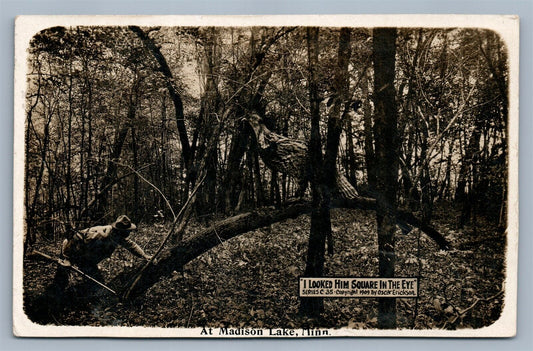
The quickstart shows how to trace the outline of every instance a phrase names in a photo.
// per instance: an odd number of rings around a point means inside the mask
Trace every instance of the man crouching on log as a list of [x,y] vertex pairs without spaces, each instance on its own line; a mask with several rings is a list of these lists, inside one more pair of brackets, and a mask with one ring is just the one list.
[[110,257],[117,247],[121,246],[125,248],[135,256],[149,260],[152,258],[145,253],[141,247],[128,237],[131,232],[137,228],[126,215],[120,215],[113,224],[101,226],[96,226],[78,231],[76,231],[72,237],[63,241],[59,266],[54,281],[54,285],[56,289],[62,290],[67,287],[69,279],[68,271],[65,267],[75,265],[81,272],[98,281],[102,281],[102,276],[97,264],[105,259]]

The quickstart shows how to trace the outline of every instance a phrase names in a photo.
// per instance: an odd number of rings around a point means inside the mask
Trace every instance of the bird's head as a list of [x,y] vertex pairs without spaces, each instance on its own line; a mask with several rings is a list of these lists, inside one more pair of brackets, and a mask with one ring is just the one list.
[[252,113],[242,118],[247,122],[253,127],[262,124],[262,119],[259,115],[255,113]]
[[261,133],[264,126],[262,119],[259,115],[255,113],[252,113],[242,118],[242,121],[248,124],[253,130],[256,137],[258,137]]

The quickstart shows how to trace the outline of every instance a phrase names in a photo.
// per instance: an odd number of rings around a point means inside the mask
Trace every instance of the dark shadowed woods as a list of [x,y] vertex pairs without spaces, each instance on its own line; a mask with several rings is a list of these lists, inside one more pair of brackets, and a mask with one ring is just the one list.
[[[42,324],[189,327],[200,326],[396,328],[479,328],[498,320],[502,306],[506,236],[508,85],[507,50],[496,33],[473,29],[440,29],[256,27],[161,27],[147,28],[131,27],[53,27],[36,34],[29,45],[26,105],[24,280],[25,310],[30,319]],[[58,265],[35,254],[35,249],[58,258],[60,243],[78,229],[113,222],[119,214],[127,214],[140,228],[131,235],[150,255],[161,249],[154,264],[148,265],[121,249],[100,264],[104,283],[114,291],[87,289],[93,283],[72,271],[68,288],[58,295],[50,285]],[[298,298],[297,289],[299,276],[419,277],[419,298],[344,299]]]

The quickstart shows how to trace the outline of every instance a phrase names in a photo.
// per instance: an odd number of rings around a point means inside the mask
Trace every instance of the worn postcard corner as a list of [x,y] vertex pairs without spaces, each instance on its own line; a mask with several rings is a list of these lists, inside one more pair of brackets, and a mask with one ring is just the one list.
[[15,42],[13,334],[22,337],[82,337],[307,338],[379,336],[430,337],[511,337],[516,335],[518,226],[518,17],[481,15],[329,15],[323,16],[17,16]]

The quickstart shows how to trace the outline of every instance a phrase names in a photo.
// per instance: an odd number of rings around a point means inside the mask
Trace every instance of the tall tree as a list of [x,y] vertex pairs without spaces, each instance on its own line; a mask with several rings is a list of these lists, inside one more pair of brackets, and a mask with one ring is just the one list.
[[[328,118],[328,126],[326,150],[324,160],[324,204],[328,206],[334,190],[335,192],[337,177],[337,160],[340,138],[342,132],[343,118],[347,116],[350,105],[348,94],[349,84],[349,78],[348,69],[351,53],[351,28],[342,28],[339,35],[339,39],[337,61],[334,78],[334,90],[336,94],[334,103]],[[328,250],[329,254],[333,254],[333,241],[331,229],[328,230]]]
[[[336,187],[337,171],[337,159],[340,137],[342,130],[342,118],[347,112],[348,102],[347,95],[349,85],[348,66],[351,52],[350,45],[351,30],[347,28],[340,29],[339,40],[337,66],[335,70],[334,89],[336,93],[334,105],[328,119],[326,150],[323,158],[322,153],[320,130],[320,113],[319,106],[320,102],[317,73],[319,51],[318,28],[308,28],[307,32],[309,72],[309,94],[311,117],[311,133],[309,145],[309,164],[313,209],[311,213],[311,224],[305,276],[312,277],[319,277],[323,275],[326,237],[328,239],[328,251],[333,254],[333,244],[331,228],[330,203]],[[300,310],[304,314],[316,317],[324,310],[323,298],[314,297],[302,299]]]
[[[395,240],[394,236],[396,219],[398,163],[398,149],[396,91],[394,86],[396,43],[397,32],[395,28],[375,28],[373,36],[374,88],[374,101],[375,105],[374,126],[377,188],[376,196],[377,212],[376,210],[379,253],[379,277],[388,278],[394,276],[395,262]],[[396,328],[396,298],[379,298],[378,328]]]
[[[319,126],[320,120],[318,82],[317,74],[318,66],[319,46],[318,41],[319,29],[315,27],[307,29],[307,34],[309,73],[309,95],[311,118],[311,132],[308,152],[309,156],[312,199],[311,225],[310,232],[307,256],[306,267],[304,275],[308,277],[319,277],[323,275],[325,246],[326,237],[331,233],[330,212],[324,196],[323,179],[321,140]],[[324,310],[323,298],[319,297],[307,297],[302,299],[300,307],[300,312],[308,316],[316,317]]]

